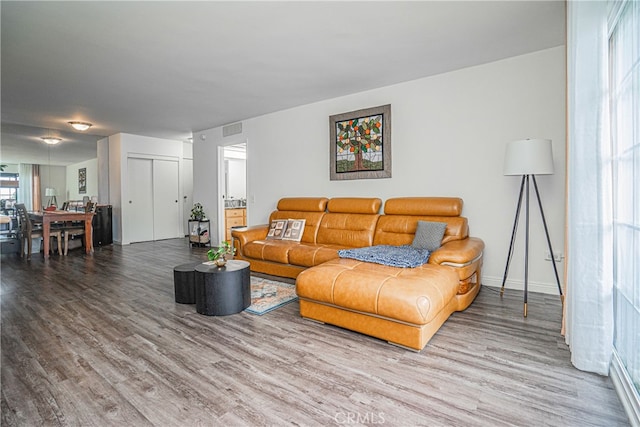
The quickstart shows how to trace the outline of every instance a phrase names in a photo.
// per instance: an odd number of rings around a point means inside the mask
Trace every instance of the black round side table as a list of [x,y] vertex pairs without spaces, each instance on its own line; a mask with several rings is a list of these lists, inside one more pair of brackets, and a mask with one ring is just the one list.
[[203,262],[198,261],[196,262],[191,262],[179,265],[174,268],[174,284],[175,302],[185,304],[193,304],[196,302],[195,297],[195,267]]
[[238,313],[250,306],[251,302],[250,270],[248,261],[229,260],[224,267],[203,263],[196,266],[195,273],[196,311],[200,314],[212,316],[223,316]]

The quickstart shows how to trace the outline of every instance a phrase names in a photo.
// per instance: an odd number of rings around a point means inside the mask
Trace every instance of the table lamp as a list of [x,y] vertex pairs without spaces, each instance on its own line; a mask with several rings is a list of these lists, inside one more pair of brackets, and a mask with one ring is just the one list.
[[56,198],[57,194],[55,188],[46,188],[45,191],[45,196],[50,198],[49,199],[48,206],[57,206],[57,202]]

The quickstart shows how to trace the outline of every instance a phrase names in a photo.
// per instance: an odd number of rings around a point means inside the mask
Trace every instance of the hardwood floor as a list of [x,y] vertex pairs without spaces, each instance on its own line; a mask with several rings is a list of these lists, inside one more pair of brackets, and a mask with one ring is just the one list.
[[420,353],[408,351],[367,336],[299,318],[297,301],[260,317],[245,312],[220,318],[197,315],[194,306],[174,303],[172,267],[181,263],[206,258],[204,249],[190,249],[185,238],[157,242],[99,248],[89,257],[77,250],[65,258],[54,255],[46,262],[38,254],[29,262],[8,254],[1,257],[1,426],[198,426],[291,425],[314,426],[340,425],[439,426],[617,426],[630,425],[609,379],[572,368],[569,352],[560,333],[561,308],[558,296],[529,294],[529,318],[522,318],[522,293],[508,290],[503,300],[490,288],[484,288],[468,310],[453,315]]

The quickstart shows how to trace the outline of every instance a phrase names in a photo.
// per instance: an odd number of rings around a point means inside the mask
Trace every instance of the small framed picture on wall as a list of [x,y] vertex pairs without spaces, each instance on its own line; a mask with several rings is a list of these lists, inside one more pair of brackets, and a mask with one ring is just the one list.
[[78,172],[78,183],[79,187],[78,187],[80,195],[81,194],[85,194],[86,192],[86,168],[80,168]]

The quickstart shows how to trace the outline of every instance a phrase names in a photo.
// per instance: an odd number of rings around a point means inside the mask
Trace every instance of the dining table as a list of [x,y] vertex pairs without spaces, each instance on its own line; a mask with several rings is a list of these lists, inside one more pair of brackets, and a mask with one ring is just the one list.
[[84,222],[85,233],[84,234],[85,253],[90,254],[92,249],[92,224],[93,212],[77,212],[61,210],[51,210],[53,211],[30,212],[29,215],[32,222],[42,224],[43,234],[43,247],[45,259],[49,257],[50,233],[52,223],[61,222]]

